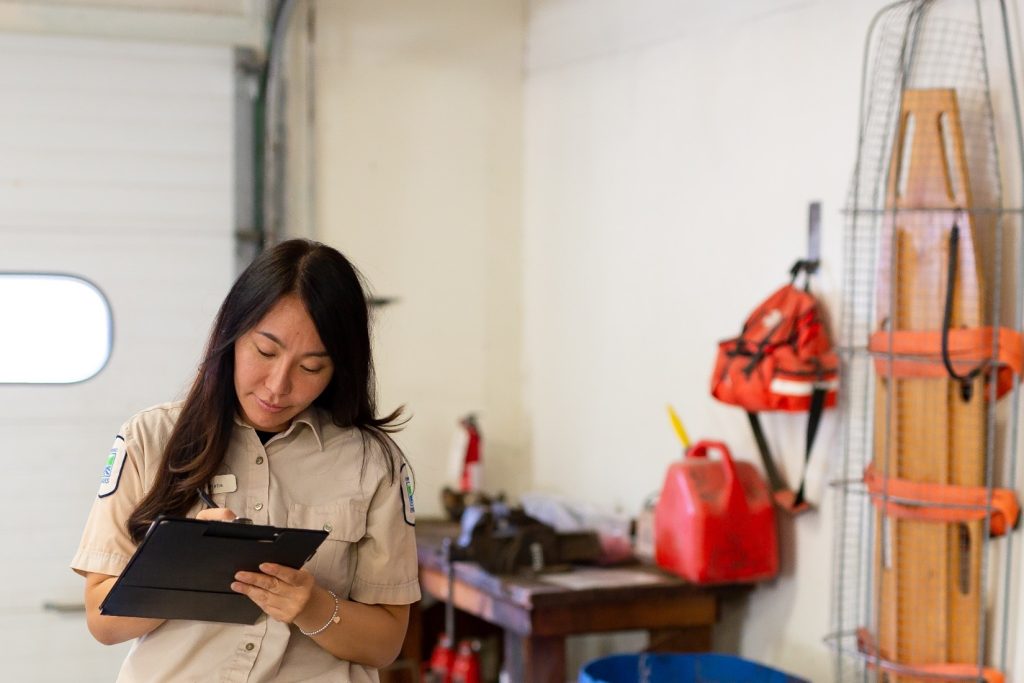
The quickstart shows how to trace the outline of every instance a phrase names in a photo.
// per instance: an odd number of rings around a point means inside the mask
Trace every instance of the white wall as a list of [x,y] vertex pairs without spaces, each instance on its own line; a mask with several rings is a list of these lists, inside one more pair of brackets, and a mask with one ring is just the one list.
[[[82,613],[43,612],[43,602],[80,606],[85,582],[68,568],[96,491],[106,455],[121,423],[145,406],[175,398],[190,381],[209,325],[233,275],[233,61],[230,49],[0,34],[0,243],[0,271],[61,272],[87,277],[107,295],[113,312],[114,342],[109,365],[94,378],[76,385],[0,385],[0,452],[6,460],[0,495],[6,503],[0,534],[7,542],[0,574],[0,679],[24,681],[112,681],[128,646],[103,647],[89,637]],[[3,334],[26,334],[25,330],[9,330],[0,323]]]
[[[663,411],[666,400],[676,404],[694,435],[728,438],[745,459],[755,455],[742,414],[713,404],[705,391],[717,339],[737,332],[742,318],[804,251],[808,201],[825,201],[825,265],[819,289],[827,296],[837,295],[842,203],[855,151],[859,72],[863,35],[875,5],[843,4],[596,2],[530,2],[525,19],[518,3],[318,2],[316,43],[317,235],[352,256],[381,295],[400,298],[379,315],[377,351],[384,409],[406,401],[415,417],[400,439],[416,466],[421,512],[436,515],[452,429],[462,411],[483,409],[488,490],[542,489],[636,513],[680,451]],[[786,575],[725,615],[719,646],[822,679],[830,657],[820,641],[827,630],[832,518],[827,506],[799,520],[797,558],[787,557]],[[830,418],[822,431],[813,496],[821,499],[820,467],[834,451],[836,426]],[[794,430],[768,420],[773,438],[792,447]],[[525,76],[520,23],[526,20]]]
[[530,482],[530,463],[526,455],[528,425],[523,421],[521,394],[521,152],[523,9],[519,0],[418,2],[414,0],[318,2],[315,73],[316,77],[317,236],[348,254],[368,278],[377,295],[398,300],[378,312],[375,349],[383,411],[404,403],[412,420],[398,438],[416,469],[419,513],[437,515],[441,511],[438,492],[447,478],[449,450],[459,417],[478,411],[484,435],[485,487],[489,490],[521,491]]
[[[743,412],[713,403],[707,389],[717,340],[738,332],[743,316],[785,277],[790,263],[805,252],[808,202],[824,201],[823,268],[816,285],[838,321],[843,206],[856,152],[861,60],[868,24],[883,2],[746,0],[726,3],[665,0],[534,0],[496,3],[393,1],[317,3],[316,91],[317,235],[354,257],[381,295],[400,297],[379,316],[377,349],[384,408],[406,401],[415,417],[401,439],[417,467],[420,510],[436,515],[452,427],[461,412],[483,411],[489,490],[543,490],[636,513],[680,451],[664,413],[666,401],[678,407],[692,435],[727,439],[739,457],[757,461]],[[827,417],[809,471],[809,493],[818,510],[783,524],[783,576],[725,607],[715,646],[819,680],[832,678],[831,654],[821,641],[830,628],[833,527],[832,501],[823,484],[839,455],[838,419]],[[771,416],[765,422],[792,481],[801,470],[803,417]],[[576,651],[576,661],[602,647],[636,648],[636,637],[586,643]]]
[[[726,439],[740,458],[759,461],[743,411],[715,403],[707,393],[717,340],[736,334],[751,308],[785,280],[788,266],[805,252],[808,202],[823,200],[823,270],[816,289],[831,303],[835,321],[842,265],[843,206],[856,155],[861,60],[869,21],[884,2],[747,0],[725,3],[658,0],[534,0],[529,4],[526,61],[524,226],[523,230],[525,382],[535,487],[637,511],[645,497],[660,487],[666,466],[681,453],[664,411],[666,401],[677,406],[692,436]],[[840,456],[838,420],[831,414],[815,448],[810,493],[819,509],[784,524],[783,575],[726,607],[716,646],[818,681],[832,680],[831,653],[821,641],[828,631],[832,590],[833,498],[822,485],[828,468]],[[769,417],[770,438],[784,451],[790,482],[800,470],[803,417]]]

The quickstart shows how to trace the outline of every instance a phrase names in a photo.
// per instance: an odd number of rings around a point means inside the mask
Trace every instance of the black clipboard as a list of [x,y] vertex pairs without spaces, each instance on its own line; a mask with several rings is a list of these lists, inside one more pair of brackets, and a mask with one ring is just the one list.
[[247,596],[232,591],[230,586],[237,571],[258,571],[259,564],[267,561],[299,569],[310,558],[329,533],[322,530],[295,529],[217,521],[161,517],[154,521],[140,545],[100,606],[101,615],[181,619],[248,624],[254,623],[262,612]]

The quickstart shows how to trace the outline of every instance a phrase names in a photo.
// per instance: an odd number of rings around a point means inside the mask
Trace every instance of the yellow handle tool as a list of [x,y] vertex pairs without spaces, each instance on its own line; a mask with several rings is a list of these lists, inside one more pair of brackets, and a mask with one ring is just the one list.
[[687,433],[678,415],[672,406],[669,404],[667,408],[670,420],[674,429],[684,448],[685,449],[689,449],[691,443]]

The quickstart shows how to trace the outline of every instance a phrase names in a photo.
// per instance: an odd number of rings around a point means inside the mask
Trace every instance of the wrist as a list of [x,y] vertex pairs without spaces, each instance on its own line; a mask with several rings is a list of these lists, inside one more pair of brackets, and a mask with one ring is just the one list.
[[300,633],[309,637],[313,637],[322,633],[331,626],[340,622],[340,601],[334,592],[327,589],[318,588],[314,594],[314,598],[294,622]]

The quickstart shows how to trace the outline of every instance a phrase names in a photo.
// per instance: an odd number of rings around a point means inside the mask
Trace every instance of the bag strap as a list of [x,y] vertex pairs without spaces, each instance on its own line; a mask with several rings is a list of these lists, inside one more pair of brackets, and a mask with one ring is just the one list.
[[801,271],[805,272],[805,279],[803,288],[805,292],[810,292],[810,278],[817,270],[820,264],[820,260],[810,260],[802,259],[795,262],[789,271],[791,276],[790,284],[794,285]]
[[827,392],[825,388],[816,387],[813,391],[808,416],[808,424],[806,438],[806,447],[804,469],[794,502],[794,506],[803,505],[805,500],[805,487],[807,466],[810,460],[813,447],[824,411]]
[[816,387],[812,391],[805,442],[805,450],[804,465],[799,484],[795,494],[788,489],[776,467],[757,412],[746,411],[761,456],[764,469],[775,499],[782,507],[793,513],[801,512],[809,507],[805,498],[805,485],[807,469],[824,410],[828,389]]
[[753,434],[759,450],[766,475],[773,493],[780,490],[784,490],[786,487],[775,465],[762,428],[757,412],[747,411],[747,414]]
[[951,361],[949,351],[949,335],[951,324],[953,301],[953,291],[955,283],[960,229],[955,221],[949,234],[949,252],[947,266],[947,278],[941,342],[941,351],[943,363],[950,378],[959,381],[961,397],[964,402],[970,402],[973,391],[973,382],[985,369],[987,362],[983,361],[971,370],[963,374],[958,374]]

